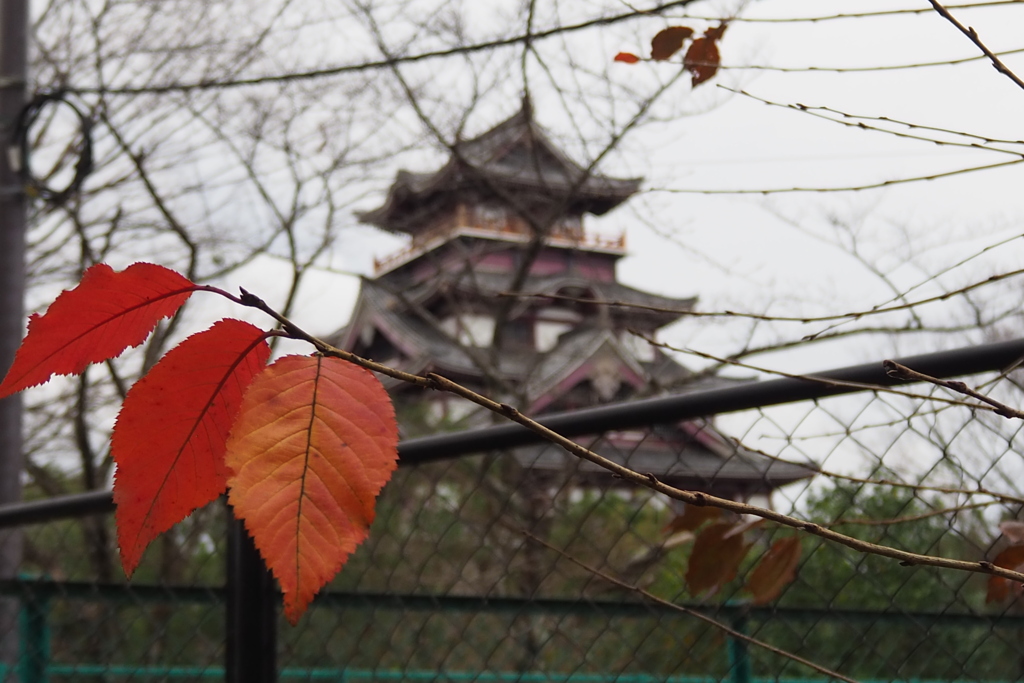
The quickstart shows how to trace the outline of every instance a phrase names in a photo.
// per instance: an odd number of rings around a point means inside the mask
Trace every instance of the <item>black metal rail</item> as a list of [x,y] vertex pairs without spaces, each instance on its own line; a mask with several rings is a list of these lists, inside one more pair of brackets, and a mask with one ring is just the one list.
[[[996,613],[909,611],[896,609],[882,610],[756,606],[735,602],[720,604],[700,602],[680,602],[673,606],[633,600],[500,597],[325,591],[314,597],[314,605],[342,609],[480,613],[633,618],[645,618],[653,616],[687,616],[675,607],[682,607],[727,621],[743,615],[760,622],[774,620],[875,624],[879,621],[952,627],[975,626],[1024,629],[1024,615]],[[159,586],[57,581],[45,579],[0,580],[0,596],[39,601],[52,599],[127,605],[169,604],[224,605],[230,598],[222,586]]]
[[[544,416],[538,420],[551,429],[569,437],[645,426],[870,390],[870,386],[892,386],[906,383],[888,376],[879,362],[823,371],[801,378],[781,378],[710,390],[685,393]],[[542,443],[543,437],[520,425],[510,424],[406,440],[398,446],[401,465],[411,465],[489,451]],[[898,363],[939,379],[1008,369],[1024,359],[1024,339],[1009,341],[896,359]],[[115,510],[110,491],[99,491],[0,506],[0,528],[19,526],[87,515],[109,513]]]
[[[682,421],[688,419],[868,390],[873,386],[891,386],[900,382],[887,376],[879,362],[820,372],[806,378],[783,378],[545,416],[540,420],[544,425],[568,437]],[[276,649],[276,587],[240,521],[232,523],[229,532],[225,587],[215,596],[225,601],[226,650],[225,655],[225,682],[230,683],[272,683],[277,680]],[[511,423],[499,426],[408,440],[399,445],[400,464],[409,465],[538,443],[543,438],[519,424]],[[1024,359],[1024,339],[899,359],[902,364],[928,375],[943,378],[1007,369]],[[101,491],[0,506],[0,529],[95,514],[107,514],[114,510],[111,492]],[[551,604],[529,606],[505,599],[471,598],[461,604],[458,599],[428,596],[385,596],[379,600],[400,609],[437,609],[441,601],[450,609],[505,609],[518,610],[542,608],[579,609],[581,604],[613,611],[652,610],[651,605],[597,605],[592,603]],[[0,582],[0,595],[17,593],[22,597],[46,589],[46,584],[30,582]],[[325,595],[318,600],[349,604],[349,600],[367,600],[363,597]],[[717,608],[724,616],[744,617],[740,606]],[[209,600],[212,594],[204,588],[193,596]],[[806,618],[822,618],[825,614],[802,612]],[[955,615],[954,619],[978,619],[972,615]]]

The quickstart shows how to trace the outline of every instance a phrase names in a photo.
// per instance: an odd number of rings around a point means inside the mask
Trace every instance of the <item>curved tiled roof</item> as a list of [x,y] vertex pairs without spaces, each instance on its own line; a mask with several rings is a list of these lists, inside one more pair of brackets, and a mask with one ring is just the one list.
[[533,119],[532,108],[526,100],[516,114],[478,137],[454,144],[450,160],[435,172],[417,173],[399,170],[383,205],[375,209],[356,214],[361,221],[390,231],[411,232],[421,227],[423,209],[446,195],[472,190],[493,194],[496,186],[508,191],[538,194],[567,204],[571,212],[587,212],[600,215],[620,204],[639,189],[642,178],[611,178],[594,173],[592,168],[581,166],[567,157]]
[[[720,494],[741,495],[762,492],[815,475],[814,466],[780,462],[733,444],[708,422],[701,420],[663,426],[641,433],[620,432],[603,435],[598,447],[602,454],[639,472],[650,472],[666,483],[690,490],[712,490]],[[405,292],[406,303],[379,282],[364,281],[354,323],[333,337],[340,345],[352,345],[359,331],[356,327],[370,324],[400,347],[411,351],[399,366],[411,372],[437,371],[454,376],[483,376],[483,371],[471,351],[441,331],[438,326],[408,311],[408,304],[426,303],[437,291],[425,285]],[[564,335],[553,349],[544,353],[533,351],[508,351],[498,355],[496,371],[499,378],[521,384],[527,405],[531,405],[547,393],[560,391],[559,387],[598,354],[613,352],[633,371],[643,376],[665,378],[672,374],[681,379],[691,372],[665,355],[655,363],[643,363],[634,358],[610,329],[592,325],[579,327]],[[533,473],[564,476],[566,472],[575,472],[579,479],[600,485],[615,484],[606,471],[554,447],[537,446],[512,450],[511,455]]]
[[[613,307],[615,313],[626,316],[649,318],[657,329],[678,319],[695,306],[698,297],[674,298],[651,293],[628,286],[617,281],[599,281],[571,274],[529,276],[523,284],[521,306],[534,305],[546,295],[557,295],[564,290],[579,289],[589,290],[596,302],[608,302],[622,305]],[[483,297],[495,297],[508,294],[514,278],[513,273],[460,271],[442,272],[432,278],[404,290],[405,297],[418,303],[428,300],[444,288],[454,288],[465,293]]]
[[[727,452],[718,452],[682,434],[667,434],[661,439],[648,438],[631,444],[622,440],[617,433],[603,435],[598,441],[589,443],[589,447],[608,459],[638,472],[654,474],[661,482],[687,490],[710,491],[747,494],[764,493],[781,486],[813,477],[819,471],[814,465],[783,462],[734,446]],[[548,473],[562,475],[573,471],[580,480],[616,484],[605,469],[586,460],[582,460],[555,446],[542,445],[515,449],[513,455],[522,466],[536,473]],[[700,428],[722,440],[721,435],[708,424]]]

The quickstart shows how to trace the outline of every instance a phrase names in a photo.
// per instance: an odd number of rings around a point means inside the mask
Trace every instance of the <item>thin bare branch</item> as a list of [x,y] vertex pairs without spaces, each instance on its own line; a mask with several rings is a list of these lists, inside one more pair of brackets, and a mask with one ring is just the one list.
[[428,51],[411,55],[400,55],[355,64],[283,74],[221,80],[204,80],[188,83],[173,83],[134,87],[70,86],[63,89],[67,92],[82,94],[133,95],[150,93],[189,92],[202,90],[225,89],[275,83],[283,83],[378,70],[392,69],[397,66],[453,56],[492,51],[504,47],[512,47],[601,26],[608,26],[640,18],[661,15],[669,10],[684,7],[696,0],[675,0],[640,11],[632,11],[507,37],[443,50]]
[[587,572],[615,586],[636,594],[653,603],[666,608],[686,614],[712,626],[733,638],[743,641],[772,653],[800,664],[829,677],[849,683],[857,683],[857,681],[806,659],[741,632],[699,611],[666,600],[634,584],[628,583],[584,562],[523,529],[521,533],[533,542],[541,545],[563,557]]
[[987,409],[1003,417],[1017,419],[1024,419],[1024,411],[1011,407],[972,388],[962,381],[940,379],[915,371],[892,360],[884,360],[883,366],[889,376],[906,381],[919,382],[927,382],[976,399],[987,405],[964,404],[968,407]]
[[311,343],[320,353],[352,362],[359,366],[417,386],[451,393],[521,425],[577,457],[597,465],[629,483],[650,489],[675,500],[700,507],[711,506],[742,515],[750,515],[805,532],[858,551],[890,558],[906,566],[931,566],[954,570],[999,576],[1024,583],[1024,573],[997,566],[988,561],[964,561],[905,551],[866,541],[827,529],[821,525],[765,508],[696,491],[687,491],[665,484],[652,474],[637,472],[606,458],[546,427],[508,404],[497,402],[435,373],[420,376],[394,369],[332,346],[306,332],[268,306],[261,298],[244,291],[239,298],[215,287],[202,286],[198,290],[216,293],[240,304],[261,310],[277,320],[282,326],[281,334]]
[[966,167],[937,173],[889,179],[882,181],[857,184],[812,187],[808,186],[801,186],[752,189],[748,188],[719,189],[713,188],[650,188],[648,192],[672,194],[735,195],[763,195],[797,193],[822,193],[855,192],[917,182],[927,181],[1013,166],[1024,162],[1023,158],[989,164]]
[[1024,81],[1008,68],[996,54],[986,46],[974,28],[965,26],[952,15],[948,9],[936,0],[928,0],[935,11],[948,21],[971,40],[991,61],[995,69],[1013,81],[1019,88],[1024,89]]
[[[699,318],[706,317],[725,317],[744,318],[764,321],[806,323],[854,320],[869,316],[911,309],[928,304],[946,300],[1002,280],[1024,275],[1024,268],[997,274],[954,290],[946,291],[941,294],[896,305],[881,305],[868,309],[824,316],[777,316],[728,310],[705,312],[664,307],[613,300],[580,299],[568,296],[554,294],[512,291],[499,293],[498,296],[539,298],[584,302],[592,304],[678,314],[681,316]],[[806,341],[818,337],[822,332],[805,338]]]

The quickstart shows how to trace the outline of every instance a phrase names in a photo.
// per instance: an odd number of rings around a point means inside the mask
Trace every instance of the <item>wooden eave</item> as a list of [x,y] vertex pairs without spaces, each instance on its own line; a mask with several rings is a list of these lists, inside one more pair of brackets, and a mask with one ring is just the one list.
[[[589,213],[601,215],[619,205],[639,189],[642,178],[614,178],[598,175],[578,165],[554,145],[546,133],[533,121],[531,108],[526,104],[521,110],[489,131],[473,139],[455,144],[451,158],[441,169],[429,173],[398,172],[384,203],[376,209],[356,213],[360,221],[389,231],[411,233],[420,227],[426,211],[471,192],[482,193],[500,200],[507,194],[519,199],[526,195],[565,203],[567,213]],[[510,166],[500,162],[519,145],[529,150],[525,158],[535,162]],[[555,162],[554,166],[535,161],[545,155]]]

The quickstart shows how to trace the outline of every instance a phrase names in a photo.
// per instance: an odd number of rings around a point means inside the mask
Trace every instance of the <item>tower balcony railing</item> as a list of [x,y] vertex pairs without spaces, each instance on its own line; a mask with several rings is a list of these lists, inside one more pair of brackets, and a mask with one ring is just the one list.
[[[490,215],[482,211],[460,210],[438,220],[431,226],[416,234],[409,245],[380,259],[374,258],[374,274],[378,275],[387,272],[440,245],[459,236],[480,236],[525,243],[532,239],[533,229],[527,222],[518,216],[504,215]],[[580,219],[561,221],[553,225],[544,241],[553,246],[606,251],[625,254],[626,249],[625,231],[612,237],[589,232],[584,229]]]

